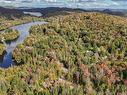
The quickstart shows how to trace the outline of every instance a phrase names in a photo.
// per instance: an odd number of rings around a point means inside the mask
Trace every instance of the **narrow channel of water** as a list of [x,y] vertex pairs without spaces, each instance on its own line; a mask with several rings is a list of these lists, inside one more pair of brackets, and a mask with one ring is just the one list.
[[3,54],[3,56],[0,60],[0,67],[5,68],[7,68],[13,65],[15,65],[15,64],[12,57],[14,56],[12,55],[14,50],[19,44],[23,43],[25,39],[29,36],[29,31],[32,26],[37,25],[47,24],[47,22],[43,22],[37,21],[39,22],[32,22],[24,24],[23,24],[16,26],[10,27],[10,29],[18,30],[20,34],[20,36],[16,39],[9,42],[6,42],[4,43],[6,47],[6,50]]

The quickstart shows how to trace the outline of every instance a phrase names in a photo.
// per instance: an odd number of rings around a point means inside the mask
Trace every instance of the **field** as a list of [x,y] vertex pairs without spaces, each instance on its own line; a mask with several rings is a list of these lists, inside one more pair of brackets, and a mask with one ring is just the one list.
[[[42,19],[43,18],[34,18],[36,20],[40,19],[49,22],[47,25],[38,25],[31,27],[30,32],[30,36],[25,40],[23,44],[19,45],[14,51],[13,56],[16,61],[16,66],[11,67],[7,69],[0,69],[0,94],[3,95],[126,95],[127,93],[127,19],[123,17],[115,16],[110,15],[101,13],[93,12],[88,12],[84,13],[74,13],[63,16],[58,16],[50,17]],[[24,17],[28,19],[20,20],[21,19],[11,21],[6,18],[10,25],[6,25],[4,24],[0,25],[0,29],[4,29],[11,26],[26,22],[33,21],[32,17]],[[3,51],[5,49],[1,41],[0,47],[0,51]],[[3,17],[1,22],[5,21]]]

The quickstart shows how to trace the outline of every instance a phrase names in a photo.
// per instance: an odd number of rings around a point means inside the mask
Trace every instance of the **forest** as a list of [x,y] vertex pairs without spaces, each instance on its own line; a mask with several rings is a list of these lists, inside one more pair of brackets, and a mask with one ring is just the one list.
[[0,32],[0,59],[3,52],[6,50],[2,40],[12,40],[18,37],[19,35],[18,31],[10,30],[6,28],[23,23],[34,21],[45,21],[49,24],[42,25],[38,25],[32,26],[29,32],[30,34],[25,41],[21,44],[17,46],[13,53],[13,57],[15,60],[16,65],[10,67],[6,69],[0,67],[0,95],[126,95],[127,93],[127,21],[126,17],[115,16],[107,14],[96,12],[87,12],[77,13],[73,12],[73,13],[65,15],[54,16],[45,18],[40,18],[28,16],[24,16],[20,18],[11,17],[14,19],[9,19],[3,16],[0,17],[0,29],[2,30],[7,29],[4,33]]

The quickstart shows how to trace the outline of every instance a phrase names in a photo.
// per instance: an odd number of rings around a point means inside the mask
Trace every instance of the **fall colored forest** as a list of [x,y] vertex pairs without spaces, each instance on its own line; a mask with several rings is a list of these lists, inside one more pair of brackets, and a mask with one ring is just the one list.
[[32,21],[45,21],[49,24],[32,26],[29,31],[30,33],[29,38],[25,39],[24,43],[17,46],[13,53],[13,58],[15,61],[16,65],[13,66],[6,69],[0,68],[0,95],[126,95],[127,93],[127,18],[125,17],[115,16],[107,14],[96,12],[87,12],[77,13],[73,12],[73,13],[65,15],[53,16],[45,18],[40,18],[28,16],[23,16],[20,18],[13,17],[9,19],[3,16],[0,17],[0,29],[2,30],[6,29],[4,33],[0,32],[0,60],[2,56],[6,49],[2,41],[3,36],[5,41],[12,40],[18,37],[19,35],[18,31],[11,30],[6,28],[16,25],[23,23],[26,23]]

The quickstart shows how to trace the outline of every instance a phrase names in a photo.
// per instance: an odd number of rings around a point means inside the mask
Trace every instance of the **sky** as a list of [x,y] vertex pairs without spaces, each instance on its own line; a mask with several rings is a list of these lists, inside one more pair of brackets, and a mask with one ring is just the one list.
[[105,8],[120,9],[127,9],[127,0],[0,0],[0,6],[6,6],[21,7],[34,7],[38,8],[49,7],[62,7],[77,8],[81,8],[85,9],[90,8]]

